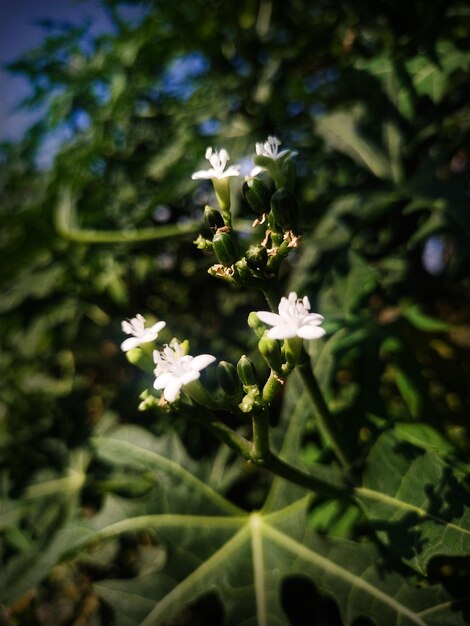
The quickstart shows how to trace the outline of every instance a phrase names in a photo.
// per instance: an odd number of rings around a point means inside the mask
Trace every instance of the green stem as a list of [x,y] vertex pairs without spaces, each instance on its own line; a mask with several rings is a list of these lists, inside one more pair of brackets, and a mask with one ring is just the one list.
[[202,425],[210,431],[232,449],[242,456],[246,461],[252,461],[253,451],[253,444],[243,436],[233,430],[225,424],[216,418],[216,416],[206,409],[196,414],[190,412],[190,416],[194,418]]
[[343,499],[351,497],[351,490],[346,486],[339,486],[312,475],[282,460],[264,447],[266,440],[269,444],[269,439],[264,438],[263,429],[267,427],[267,413],[265,422],[258,421],[256,426],[262,430],[258,433],[262,438],[260,450],[256,451],[256,436],[254,444],[221,422],[208,410],[188,413],[211,432],[244,458],[248,462],[253,464],[304,488],[308,489],[326,497]]
[[289,481],[313,491],[324,496],[338,499],[351,498],[351,490],[346,486],[335,485],[301,470],[298,468],[289,464],[273,454],[269,454],[262,465],[273,473],[284,478]]
[[339,441],[339,437],[335,425],[334,418],[332,417],[321,391],[316,378],[312,371],[308,355],[304,349],[302,349],[301,361],[297,367],[298,373],[315,407],[317,424],[321,434],[326,443],[332,449],[341,465],[345,468],[349,467],[350,463],[348,456]]
[[270,453],[269,434],[269,417],[267,409],[263,409],[258,413],[252,415],[253,441],[252,456],[252,460],[257,463],[262,463],[269,454]]
[[[344,468],[348,468],[351,465],[347,454],[340,442],[334,420],[331,415],[315,376],[312,371],[308,354],[302,346],[302,349],[299,363],[296,368],[314,406],[316,410],[317,425],[325,442],[333,451],[337,459]],[[277,311],[279,299],[273,289],[265,288],[263,292],[270,307],[273,312]]]
[[77,220],[75,206],[75,199],[70,189],[64,189],[60,195],[57,206],[55,218],[55,225],[59,234],[66,239],[82,243],[129,243],[184,236],[197,233],[200,228],[200,221],[179,225],[173,224],[122,231],[83,229],[76,225]]

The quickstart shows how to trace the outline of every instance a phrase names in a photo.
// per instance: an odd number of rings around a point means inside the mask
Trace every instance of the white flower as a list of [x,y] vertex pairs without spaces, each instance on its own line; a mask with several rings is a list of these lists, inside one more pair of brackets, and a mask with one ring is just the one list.
[[154,351],[153,356],[156,366],[154,372],[156,378],[154,384],[154,388],[158,390],[163,390],[163,397],[169,402],[173,402],[177,397],[182,386],[196,380],[200,377],[200,371],[216,360],[214,356],[208,354],[204,354],[194,357],[185,354],[183,348],[177,341],[173,341],[170,345],[166,345],[163,351]]
[[166,323],[163,321],[158,322],[151,327],[145,328],[145,319],[141,314],[137,314],[135,317],[129,320],[122,321],[121,327],[123,332],[133,336],[124,340],[121,345],[121,349],[125,352],[142,344],[150,342],[156,339],[160,330],[164,328]]
[[240,172],[240,165],[229,166],[227,170],[225,170],[226,165],[229,160],[229,154],[225,149],[213,150],[211,146],[206,149],[205,157],[210,163],[212,167],[211,169],[197,171],[192,174],[192,180],[201,179],[222,179],[234,176],[239,176]]
[[320,314],[310,313],[310,303],[307,296],[298,299],[296,292],[291,292],[287,298],[282,297],[278,308],[278,314],[266,311],[258,311],[257,313],[259,320],[273,327],[266,332],[268,337],[274,339],[286,339],[295,337],[299,337],[303,339],[317,339],[324,335],[326,331],[320,326],[324,319]]
[[[282,142],[274,136],[268,136],[267,141],[263,143],[258,141],[255,145],[256,155],[258,156],[267,157],[275,161],[280,159],[287,155],[294,156],[298,153],[288,150],[277,151]],[[256,176],[266,168],[259,166],[255,166],[250,173],[250,177]]]
[[280,152],[277,151],[282,142],[274,136],[268,136],[267,141],[263,143],[261,142],[257,142],[255,147],[257,156],[265,156],[277,160],[281,158],[290,152],[290,150],[283,150]]

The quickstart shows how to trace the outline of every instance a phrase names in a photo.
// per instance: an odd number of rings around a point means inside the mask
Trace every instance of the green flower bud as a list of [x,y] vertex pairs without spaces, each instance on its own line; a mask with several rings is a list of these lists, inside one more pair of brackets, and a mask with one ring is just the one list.
[[195,244],[198,249],[205,251],[213,251],[213,247],[212,242],[204,237],[200,234],[197,238],[193,243]]
[[236,242],[232,231],[228,230],[219,229],[215,234],[212,242],[213,244],[214,251],[220,263],[225,266],[230,266],[234,264],[239,257],[237,250]]
[[220,228],[224,227],[224,221],[222,216],[220,212],[208,205],[206,205],[204,211],[204,218],[210,229],[215,231]]
[[290,230],[296,228],[299,212],[298,205],[295,197],[287,188],[280,188],[271,196],[271,212],[276,223],[284,230]]
[[182,386],[182,388],[187,395],[195,402],[199,404],[208,408],[215,408],[215,405],[209,393],[203,386],[200,380],[194,380]]
[[280,344],[277,340],[271,339],[264,333],[258,344],[258,347],[263,357],[270,368],[277,373],[282,373],[282,360]]
[[241,411],[245,413],[257,413],[261,411],[263,407],[263,402],[259,390],[255,387],[251,387],[247,394],[243,398],[240,404],[238,405]]
[[235,397],[241,394],[241,390],[240,381],[238,376],[236,367],[232,363],[225,361],[219,361],[216,372],[218,384],[227,396],[231,397]]
[[147,372],[152,372],[155,368],[155,364],[149,352],[141,347],[136,347],[129,350],[125,353],[127,360],[132,364],[137,366],[141,369]]
[[266,325],[260,321],[256,312],[251,312],[248,317],[248,324],[251,329],[255,332],[258,337],[262,337],[266,329]]
[[235,264],[239,277],[244,280],[251,280],[253,279],[253,275],[248,265],[246,258],[243,258],[238,261]]
[[237,364],[237,369],[238,375],[241,381],[244,386],[257,386],[258,382],[256,373],[252,361],[246,355],[242,355]]
[[285,339],[283,346],[284,354],[288,365],[290,369],[293,369],[297,364],[299,360],[301,351],[302,343],[302,339],[298,337],[292,337],[294,338]]
[[265,247],[260,245],[250,246],[246,252],[246,259],[249,267],[256,270],[260,270],[265,268],[268,260],[268,256],[267,251]]
[[292,159],[287,159],[284,163],[282,167],[283,172],[285,176],[285,184],[287,188],[291,190],[294,189],[295,184],[297,175],[297,171],[295,163]]
[[189,345],[189,340],[186,339],[180,342],[175,338],[174,337],[170,343],[170,347],[174,344],[172,342],[179,343],[180,347],[182,350],[184,355],[185,355],[189,354],[190,344]]
[[240,410],[244,413],[250,413],[253,409],[254,404],[254,400],[251,396],[247,395],[245,395],[242,400],[242,401],[239,405]]
[[255,213],[261,215],[268,212],[270,208],[270,200],[271,194],[269,188],[260,179],[254,178],[248,180],[243,184],[242,189],[243,194],[246,200]]
[[138,407],[138,411],[144,411],[153,408],[158,407],[159,399],[156,397],[146,389],[141,393],[139,397],[141,401]]

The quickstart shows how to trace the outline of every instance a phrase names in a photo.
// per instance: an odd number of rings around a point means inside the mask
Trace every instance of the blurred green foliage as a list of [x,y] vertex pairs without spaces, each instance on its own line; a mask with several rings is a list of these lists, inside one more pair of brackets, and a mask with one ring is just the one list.
[[[129,366],[120,351],[120,321],[139,312],[170,321],[173,334],[190,339],[191,347],[231,361],[255,348],[256,339],[246,325],[247,313],[265,307],[259,293],[231,289],[206,273],[213,259],[192,244],[203,228],[203,208],[212,190],[191,180],[208,145],[227,147],[234,163],[254,153],[254,143],[273,133],[298,153],[296,194],[300,203],[303,243],[280,276],[282,293],[292,289],[311,298],[314,309],[325,316],[328,340],[312,349],[317,375],[343,435],[360,463],[381,431],[394,428],[402,440],[453,455],[456,466],[470,449],[468,380],[470,376],[470,106],[467,94],[470,77],[470,9],[464,0],[445,2],[305,2],[277,3],[267,0],[173,2],[154,0],[143,3],[105,0],[114,31],[93,38],[85,28],[49,23],[43,44],[12,64],[11,70],[29,79],[32,93],[24,105],[46,111],[21,142],[2,146],[1,264],[0,397],[1,486],[4,503],[2,559],[18,568],[30,552],[39,553],[75,506],[89,514],[99,509],[106,494],[150,488],[145,475],[131,487],[125,477],[89,454],[89,438],[116,423],[132,422],[157,435],[176,429],[192,457],[211,463],[218,446],[197,427],[163,413],[137,411],[139,393],[149,384],[147,376]],[[106,623],[108,607],[99,619],[89,579],[124,575],[135,561],[134,539],[123,539],[117,552],[90,566],[72,565],[75,596],[69,601],[87,624]],[[18,597],[9,617],[12,624],[47,624],[49,605],[56,605],[68,582],[52,578],[33,596]],[[267,482],[238,472],[224,490],[242,507],[260,506]],[[79,465],[83,483],[56,483],[61,495],[54,504],[29,496],[37,482],[63,480]],[[302,449],[306,460],[316,455],[318,435],[308,420]],[[238,186],[233,208],[240,225],[254,220]],[[52,136],[65,138],[51,166],[40,166]],[[131,23],[120,16],[122,5],[140,5],[141,16]],[[67,604],[57,623],[72,623]],[[247,248],[251,242],[250,229],[243,228]],[[338,623],[316,615],[317,623]],[[72,202],[64,209],[64,193]]]

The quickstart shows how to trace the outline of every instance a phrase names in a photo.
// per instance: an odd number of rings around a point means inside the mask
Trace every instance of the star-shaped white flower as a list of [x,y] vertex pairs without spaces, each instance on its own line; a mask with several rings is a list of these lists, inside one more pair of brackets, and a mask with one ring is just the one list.
[[297,337],[308,340],[315,339],[322,337],[326,331],[319,326],[324,320],[323,316],[315,313],[310,313],[310,303],[308,297],[298,298],[296,292],[291,292],[288,297],[282,297],[278,308],[278,314],[266,311],[258,311],[257,315],[260,320],[273,327],[266,332],[268,337],[274,339],[286,339]]
[[235,165],[231,166],[226,169],[225,168],[230,158],[228,153],[225,149],[213,150],[211,146],[206,149],[205,157],[211,164],[211,169],[197,171],[192,174],[192,180],[203,179],[223,179],[234,176],[240,176],[240,165]]
[[[297,153],[287,149],[279,151],[279,147],[282,142],[277,138],[273,136],[268,136],[267,141],[263,142],[258,142],[255,144],[256,156],[266,157],[275,161],[287,156],[295,156]],[[255,166],[250,173],[250,177],[256,176],[267,168],[260,166]]]
[[290,150],[282,150],[280,153],[278,150],[282,142],[274,136],[268,136],[267,141],[263,143],[258,141],[255,146],[256,154],[260,156],[265,156],[277,160],[281,158],[290,152]]
[[125,352],[142,344],[150,342],[156,339],[160,331],[165,327],[166,323],[163,321],[158,322],[150,327],[145,328],[145,319],[141,314],[137,314],[134,318],[128,320],[122,321],[121,327],[123,332],[133,336],[124,340],[121,345],[121,349]]
[[204,354],[194,357],[185,354],[183,348],[177,341],[173,341],[170,345],[166,345],[162,351],[154,351],[153,356],[156,366],[154,372],[156,378],[154,384],[154,388],[158,390],[163,390],[163,397],[169,402],[173,402],[177,397],[180,391],[181,387],[200,378],[200,371],[216,360],[214,356],[208,354]]

